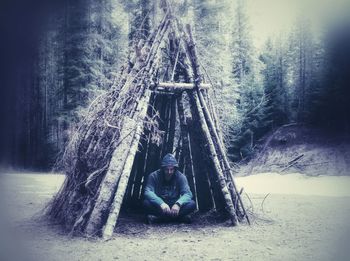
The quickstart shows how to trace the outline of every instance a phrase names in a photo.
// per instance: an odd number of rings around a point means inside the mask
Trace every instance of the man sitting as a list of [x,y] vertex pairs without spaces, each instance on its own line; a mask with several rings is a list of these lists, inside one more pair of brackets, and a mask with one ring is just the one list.
[[196,209],[196,205],[192,198],[192,194],[189,187],[188,182],[184,174],[177,170],[178,164],[176,160],[172,154],[166,154],[161,163],[161,169],[153,172],[149,175],[145,189],[144,198],[145,198],[143,203],[147,216],[147,222],[150,224],[162,220],[172,220],[187,223],[191,223],[191,219],[189,215],[191,213]]

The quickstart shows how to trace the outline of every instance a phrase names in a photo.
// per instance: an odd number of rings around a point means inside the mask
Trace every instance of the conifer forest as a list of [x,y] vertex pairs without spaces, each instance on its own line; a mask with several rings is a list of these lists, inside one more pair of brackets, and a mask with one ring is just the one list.
[[[350,32],[349,1],[343,0],[334,1],[218,0],[172,0],[173,12],[182,23],[191,25],[202,70],[204,81],[212,86],[211,97],[217,110],[226,148],[230,162],[247,161],[253,156],[259,140],[267,134],[286,124],[296,123],[334,131],[350,132]],[[1,101],[0,166],[6,168],[48,171],[55,167],[57,161],[63,154],[72,131],[77,128],[92,101],[116,84],[122,67],[131,61],[140,39],[146,39],[162,19],[161,0],[26,0],[6,0],[0,2],[0,71]],[[173,68],[168,66],[167,55],[163,55],[162,65],[154,82],[160,82],[164,79],[174,79]],[[164,46],[162,52],[166,54],[171,52]]]

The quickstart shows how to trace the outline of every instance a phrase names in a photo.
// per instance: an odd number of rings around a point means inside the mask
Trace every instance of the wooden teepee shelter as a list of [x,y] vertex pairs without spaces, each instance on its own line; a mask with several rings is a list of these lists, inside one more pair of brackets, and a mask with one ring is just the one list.
[[[97,98],[91,105],[79,128],[74,132],[63,156],[62,163],[66,173],[66,179],[61,189],[49,205],[46,212],[49,217],[60,222],[73,234],[80,234],[90,236],[98,235],[107,238],[111,236],[116,225],[122,204],[139,203],[142,198],[144,185],[148,174],[158,168],[161,159],[166,153],[174,152],[179,162],[179,168],[186,176],[200,211],[216,210],[228,215],[234,226],[245,219],[249,222],[241,199],[234,182],[231,169],[225,150],[215,110],[208,93],[210,85],[203,83],[193,38],[189,26],[183,28],[171,13],[170,8],[165,8],[165,14],[157,29],[145,40],[138,43],[134,55],[121,70],[117,83],[105,94]],[[170,63],[168,73],[165,79],[169,82],[157,82],[163,46],[167,46]]]

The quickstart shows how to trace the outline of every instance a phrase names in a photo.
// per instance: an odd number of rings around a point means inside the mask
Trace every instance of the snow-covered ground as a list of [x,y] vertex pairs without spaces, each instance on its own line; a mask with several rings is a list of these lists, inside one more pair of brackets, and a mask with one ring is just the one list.
[[149,226],[142,224],[120,224],[118,231],[112,240],[106,242],[79,238],[70,238],[60,230],[58,226],[38,219],[40,212],[60,187],[64,179],[63,175],[44,174],[0,174],[0,260],[23,260],[164,260],[350,260],[349,242],[350,238],[350,176],[326,176],[310,177],[299,174],[280,175],[273,173],[268,173],[236,178],[237,187],[244,187],[244,191],[248,193],[250,200],[245,196],[246,207],[253,211],[252,226],[244,225],[237,227],[230,227],[227,223],[217,224],[167,225]]
[[244,188],[247,193],[264,194],[278,194],[301,195],[309,195],[342,197],[349,196],[350,198],[350,176],[322,176],[312,177],[304,175],[298,173],[281,175],[276,173],[262,173],[260,174],[236,178],[237,185]]

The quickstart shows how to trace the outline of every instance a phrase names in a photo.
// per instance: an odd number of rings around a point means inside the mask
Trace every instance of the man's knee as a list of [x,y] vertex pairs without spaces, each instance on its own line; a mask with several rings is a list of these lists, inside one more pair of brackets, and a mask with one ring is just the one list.
[[196,208],[196,204],[194,200],[192,200],[190,201],[186,204],[186,207],[190,210],[191,210],[192,213]]
[[151,207],[151,203],[148,199],[144,199],[143,202],[142,206],[143,206],[144,209],[150,208]]
[[154,204],[150,201],[147,199],[146,198],[143,202],[143,208],[145,212],[145,213],[149,214],[158,215],[160,214],[159,208],[160,210],[159,206],[158,206]]
[[195,211],[196,207],[196,205],[195,201],[192,200],[182,205],[180,211],[180,216],[186,215],[190,214]]

